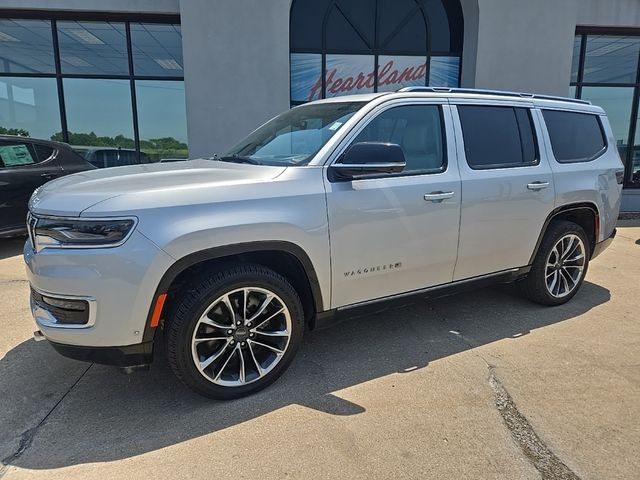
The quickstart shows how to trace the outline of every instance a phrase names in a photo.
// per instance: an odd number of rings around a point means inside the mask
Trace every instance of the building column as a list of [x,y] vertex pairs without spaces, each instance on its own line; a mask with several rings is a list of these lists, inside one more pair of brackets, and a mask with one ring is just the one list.
[[251,131],[289,106],[290,85],[289,72],[289,14],[291,0],[180,0],[180,8],[184,58],[186,104],[190,157],[206,157],[224,152]]

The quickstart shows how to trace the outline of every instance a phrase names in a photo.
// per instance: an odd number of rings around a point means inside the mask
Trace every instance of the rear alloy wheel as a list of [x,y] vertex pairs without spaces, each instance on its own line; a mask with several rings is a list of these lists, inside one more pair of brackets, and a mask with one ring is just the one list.
[[219,399],[230,399],[248,395],[265,387],[277,379],[287,368],[300,345],[304,328],[304,316],[302,306],[297,293],[287,280],[275,272],[259,265],[239,265],[196,280],[177,295],[165,329],[168,361],[177,377],[190,388],[203,395]]
[[526,278],[519,282],[520,289],[529,299],[544,305],[559,305],[565,303],[575,295],[582,283],[586,275],[591,254],[590,247],[587,237],[582,227],[572,222],[566,221],[557,221],[550,225],[542,241],[529,273]]
[[546,284],[549,294],[556,298],[560,299],[572,293],[577,287],[582,278],[586,260],[584,244],[581,238],[574,234],[567,234],[558,240],[549,254],[547,260],[545,274]]

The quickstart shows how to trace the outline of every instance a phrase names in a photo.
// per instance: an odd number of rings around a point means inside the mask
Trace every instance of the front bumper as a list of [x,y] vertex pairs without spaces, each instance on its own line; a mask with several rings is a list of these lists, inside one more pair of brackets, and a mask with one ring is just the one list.
[[90,347],[62,344],[54,342],[50,342],[54,349],[63,356],[76,360],[120,367],[128,367],[146,365],[151,363],[153,359],[153,342],[145,342],[133,345],[113,347]]
[[591,259],[593,259],[600,255],[604,250],[608,248],[614,239],[617,233],[617,229],[614,228],[610,236],[606,239],[600,242],[596,243],[592,254]]
[[[31,301],[32,313],[38,329],[62,353],[73,347],[80,347],[80,353],[75,353],[70,357],[103,363],[99,358],[133,359],[137,361],[140,354],[134,347],[142,345],[146,322],[156,289],[163,274],[173,262],[172,258],[135,230],[128,240],[121,246],[110,248],[80,249],[65,249],[47,248],[35,254],[29,240],[25,243],[24,254],[27,277],[34,291],[42,295],[63,300],[86,300],[89,307],[87,323],[66,323],[58,310],[54,311],[40,301]],[[116,349],[114,354],[99,353],[103,348]],[[88,354],[85,349],[95,349],[96,353]]]

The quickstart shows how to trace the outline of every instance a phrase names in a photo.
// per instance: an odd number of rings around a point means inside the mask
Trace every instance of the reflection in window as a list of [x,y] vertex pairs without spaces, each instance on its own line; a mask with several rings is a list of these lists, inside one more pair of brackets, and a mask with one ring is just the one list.
[[156,76],[172,76],[181,77],[183,73],[183,63],[180,25],[155,24],[143,23],[130,23],[135,75]]
[[11,73],[55,73],[55,66],[53,51],[51,21],[42,20],[0,19],[0,72]]
[[[81,153],[85,153],[89,150],[111,150],[119,148],[131,150],[135,149],[132,108],[130,89],[129,80],[90,79],[67,79],[63,81],[65,96],[65,101],[69,134],[69,143]],[[56,140],[61,140],[62,135],[58,134]]]
[[640,50],[640,37],[609,36],[587,36],[585,61],[583,77],[583,82],[612,83],[635,83],[638,64],[638,54]]
[[136,83],[136,94],[140,143],[140,150],[146,154],[152,161],[175,158],[188,158],[184,87],[184,83],[180,81],[138,81]]
[[60,119],[57,84],[55,78],[36,78],[0,77],[0,134],[20,135],[48,139],[56,132],[60,131]]
[[[603,108],[607,114],[622,160],[625,165],[625,187],[640,187],[639,177],[640,161],[638,150],[640,122],[634,131],[632,127],[636,122],[631,121],[634,98],[640,93],[640,67],[639,63],[640,51],[640,35],[606,35],[589,33],[585,28],[585,33],[576,35],[575,42],[570,95],[590,101]],[[635,138],[635,144],[630,149],[629,142]],[[583,63],[583,72],[578,71]]]
[[[636,128],[635,136],[632,149],[631,150],[631,163],[628,174],[629,173],[628,177],[630,185],[636,187],[640,187],[640,128]],[[640,109],[639,112],[638,124],[640,124]]]
[[129,75],[127,51],[126,34],[124,23],[63,21],[57,22],[61,68],[63,74],[124,75]]
[[602,107],[606,113],[613,132],[617,147],[622,158],[626,157],[628,146],[628,140],[634,89],[626,87],[582,87],[582,99],[589,100],[594,104]]

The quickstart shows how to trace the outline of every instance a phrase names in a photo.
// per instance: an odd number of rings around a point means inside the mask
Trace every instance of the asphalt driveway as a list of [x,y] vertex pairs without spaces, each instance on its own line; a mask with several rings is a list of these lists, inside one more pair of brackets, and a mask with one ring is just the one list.
[[28,288],[19,254],[23,240],[0,242],[0,443],[0,479],[43,478],[51,479],[134,478],[245,478],[249,479],[318,478],[380,479],[416,478],[592,479],[639,478],[640,451],[640,227],[622,227],[610,249],[593,262],[582,290],[569,304],[554,308],[539,307],[520,298],[510,286],[500,286],[431,301],[421,301],[346,322],[330,329],[309,334],[291,368],[275,385],[256,395],[232,402],[209,401],[192,393],[176,381],[160,356],[149,371],[126,376],[111,368],[72,361],[57,355],[48,344],[30,339],[34,328],[27,307]]

